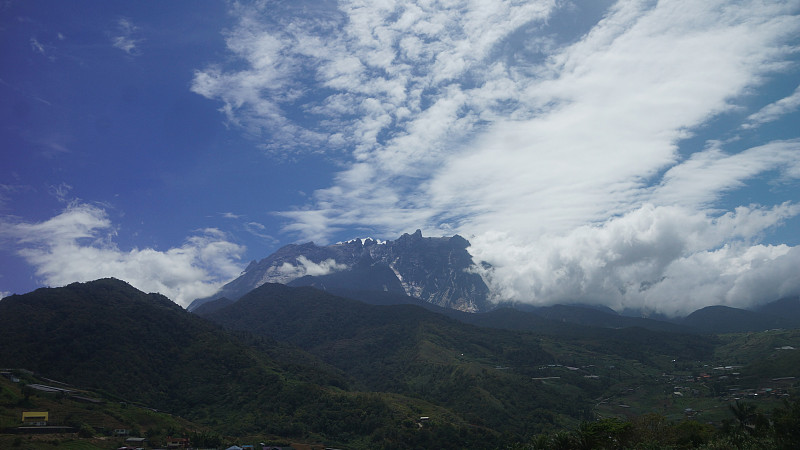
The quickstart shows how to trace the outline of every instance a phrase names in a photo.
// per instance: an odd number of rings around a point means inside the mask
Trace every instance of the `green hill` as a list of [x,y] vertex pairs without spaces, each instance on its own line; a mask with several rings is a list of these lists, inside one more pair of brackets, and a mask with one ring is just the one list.
[[[630,376],[645,376],[672,366],[666,363],[678,355],[694,359],[711,356],[714,341],[705,337],[658,332],[637,328],[619,330],[562,324],[528,314],[526,324],[540,325],[538,333],[472,326],[413,305],[375,306],[339,297],[307,287],[294,288],[276,284],[264,284],[234,303],[209,313],[205,317],[230,329],[244,330],[295,344],[349,375],[363,389],[396,393],[433,402],[448,408],[471,424],[521,438],[538,431],[556,426],[565,426],[593,417],[594,400],[620,377],[620,370],[609,368],[623,365]],[[630,369],[634,363],[648,367],[648,374]],[[498,318],[504,311],[488,313]],[[539,379],[551,379],[559,382],[543,382]]]
[[[349,376],[317,358],[283,342],[242,331],[232,333],[184,310],[161,295],[143,293],[118,280],[105,279],[4,298],[0,303],[0,367],[24,368],[77,387],[94,390],[107,398],[175,414],[228,436],[259,435],[262,439],[293,440],[320,442],[352,448],[411,447],[447,442],[446,446],[459,447],[468,439],[490,443],[497,439],[496,432],[468,427],[462,418],[425,400],[353,390]],[[416,423],[423,414],[433,417],[423,430]]]
[[[79,405],[68,396],[53,399],[23,386],[4,381],[0,399],[2,427],[11,427],[25,405],[56,411],[75,425],[102,429],[128,425],[147,435],[162,436],[169,430],[218,436],[225,442],[306,442],[351,449],[405,448],[501,448],[534,441],[541,432],[556,440],[558,431],[575,430],[573,437],[595,426],[614,426],[658,412],[658,420],[674,428],[689,418],[722,427],[730,415],[728,404],[744,397],[766,412],[778,405],[796,388],[798,332],[790,330],[711,336],[666,332],[634,327],[621,329],[581,326],[501,308],[480,318],[478,327],[412,304],[376,305],[336,296],[311,288],[266,284],[234,302],[208,303],[191,314],[160,295],[143,293],[118,280],[106,279],[8,297],[0,301],[0,367],[32,370],[38,378],[58,380],[105,403]],[[91,439],[57,438],[62,448],[94,448]],[[0,448],[9,442],[31,447],[12,436],[0,436]]]

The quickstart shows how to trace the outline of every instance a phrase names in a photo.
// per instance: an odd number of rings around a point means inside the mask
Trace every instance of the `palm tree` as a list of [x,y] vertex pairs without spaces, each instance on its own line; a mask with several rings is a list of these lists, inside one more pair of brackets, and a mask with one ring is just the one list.
[[757,406],[751,403],[742,402],[738,400],[734,404],[730,404],[729,408],[733,414],[739,430],[747,432],[749,434],[753,434],[755,430],[755,424],[757,416],[756,410]]

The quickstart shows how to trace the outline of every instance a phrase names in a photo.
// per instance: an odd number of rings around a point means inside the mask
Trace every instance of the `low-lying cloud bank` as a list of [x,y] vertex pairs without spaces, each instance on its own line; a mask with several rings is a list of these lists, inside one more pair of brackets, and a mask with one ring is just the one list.
[[577,302],[607,305],[619,311],[627,308],[673,315],[687,314],[703,306],[722,304],[735,307],[747,307],[800,293],[800,278],[796,269],[800,266],[800,248],[783,245],[766,245],[753,243],[761,233],[800,213],[799,205],[785,204],[773,208],[739,207],[736,211],[714,216],[679,207],[648,205],[597,226],[582,226],[562,236],[546,235],[531,241],[519,241],[506,234],[490,233],[472,237],[471,251],[476,259],[491,262],[495,267],[482,273],[493,289],[495,299],[544,304],[559,302]]
[[36,269],[36,274],[42,284],[56,287],[79,281],[87,281],[107,277],[119,278],[144,291],[161,293],[184,307],[196,298],[212,295],[223,284],[238,275],[242,269],[239,260],[245,248],[226,240],[225,234],[216,229],[205,229],[187,238],[183,245],[163,251],[148,248],[123,251],[113,241],[115,234],[114,226],[103,209],[89,204],[73,203],[58,215],[39,223],[14,222],[2,221],[2,238],[18,248],[17,253]]

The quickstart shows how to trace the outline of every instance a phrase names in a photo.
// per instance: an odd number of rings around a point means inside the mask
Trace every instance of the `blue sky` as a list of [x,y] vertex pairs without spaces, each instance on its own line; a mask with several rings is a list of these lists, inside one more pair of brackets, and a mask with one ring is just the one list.
[[493,265],[482,274],[497,298],[542,304],[577,301],[676,314],[714,303],[743,307],[800,293],[800,64],[800,2],[796,1],[376,1],[116,2],[5,1],[0,8],[0,228],[0,290],[4,295],[113,275],[145,291],[160,291],[182,305],[213,292],[247,265],[288,243],[312,240],[321,244],[361,237],[392,239],[419,228],[428,236],[460,234],[472,242],[472,256]]

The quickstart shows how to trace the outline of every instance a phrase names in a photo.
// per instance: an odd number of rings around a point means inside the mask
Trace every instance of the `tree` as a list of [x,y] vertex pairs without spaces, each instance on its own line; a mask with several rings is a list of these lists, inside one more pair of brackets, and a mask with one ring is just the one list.
[[783,406],[775,409],[772,416],[776,443],[783,449],[795,449],[800,448],[800,399],[794,398],[792,401],[784,400]]
[[623,448],[628,440],[628,435],[632,426],[630,422],[625,421],[615,418],[609,418],[591,422],[582,422],[577,431],[579,444],[580,448],[589,449],[610,449]]
[[737,400],[734,404],[730,404],[729,408],[734,417],[736,428],[738,431],[745,432],[752,435],[755,431],[756,413],[757,406],[753,404],[744,402]]

